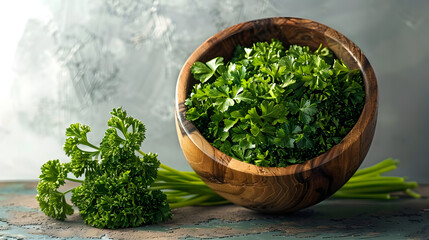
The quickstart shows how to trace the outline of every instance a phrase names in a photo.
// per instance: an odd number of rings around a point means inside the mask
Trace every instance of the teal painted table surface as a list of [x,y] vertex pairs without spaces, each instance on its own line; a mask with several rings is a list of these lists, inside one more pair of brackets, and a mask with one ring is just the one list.
[[399,199],[382,201],[366,200],[328,199],[314,206],[292,214],[282,215],[271,215],[258,213],[232,204],[212,207],[189,207],[173,210],[174,216],[172,220],[161,224],[132,228],[114,230],[98,229],[85,225],[77,213],[63,221],[54,220],[46,216],[40,211],[35,196],[37,182],[2,182],[0,186],[0,239],[152,239],[219,239],[223,238],[234,239],[293,239],[328,239],[332,238],[341,239],[429,239],[429,184],[422,185],[416,190],[423,196],[419,200],[400,196]]

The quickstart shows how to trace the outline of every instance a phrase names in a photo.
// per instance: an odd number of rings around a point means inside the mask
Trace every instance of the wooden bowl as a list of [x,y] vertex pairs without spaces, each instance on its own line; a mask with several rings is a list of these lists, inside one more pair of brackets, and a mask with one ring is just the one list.
[[[367,153],[373,138],[376,124],[378,104],[378,94],[376,78],[373,69],[364,54],[354,43],[332,28],[314,21],[306,19],[284,17],[263,19],[241,23],[226,29],[209,38],[193,52],[184,65],[178,78],[176,93],[176,127],[181,147],[186,158],[192,168],[210,188],[229,201],[247,208],[263,212],[293,212],[315,204],[329,197],[344,185],[359,167]],[[356,124],[340,143],[333,147],[325,153],[303,163],[280,168],[270,167],[260,167],[243,162],[228,156],[212,146],[200,133],[193,123],[186,119],[186,109],[184,102],[196,81],[189,72],[193,63],[197,61],[205,62],[221,55],[227,61],[231,58],[233,51],[238,43],[249,48],[254,42],[263,41],[269,41],[273,38],[279,39],[287,46],[291,44],[305,45],[315,50],[322,44],[330,49],[352,69],[359,68],[363,72],[366,96],[364,108]]]

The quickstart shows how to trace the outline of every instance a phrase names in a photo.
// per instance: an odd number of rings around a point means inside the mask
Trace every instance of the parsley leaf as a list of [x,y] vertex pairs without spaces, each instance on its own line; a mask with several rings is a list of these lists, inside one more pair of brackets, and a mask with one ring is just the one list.
[[312,119],[312,116],[317,113],[316,103],[310,103],[310,100],[305,100],[305,98],[302,98],[299,107],[299,112],[298,119],[304,124],[309,124]]
[[221,57],[217,57],[205,63],[197,62],[191,67],[191,72],[197,80],[201,81],[203,83],[207,82],[215,73],[218,68],[223,65],[223,58]]

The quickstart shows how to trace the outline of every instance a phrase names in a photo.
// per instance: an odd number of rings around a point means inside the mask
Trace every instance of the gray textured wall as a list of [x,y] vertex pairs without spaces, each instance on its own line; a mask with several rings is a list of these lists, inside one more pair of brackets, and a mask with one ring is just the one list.
[[148,130],[147,138],[143,146],[144,150],[158,153],[161,161],[174,167],[185,170],[190,170],[181,152],[176,136],[173,113],[175,82],[182,65],[191,52],[208,37],[229,26],[248,20],[276,16],[292,16],[312,19],[333,27],[347,36],[363,50],[375,69],[379,83],[380,99],[379,119],[374,140],[364,166],[392,157],[401,159],[400,168],[395,174],[408,176],[413,180],[429,182],[427,157],[429,108],[425,103],[429,89],[426,72],[429,68],[429,1],[344,1],[338,0],[316,1],[258,1],[254,0],[206,1],[121,1],[117,0],[99,1],[81,1],[14,1],[10,7],[2,8],[2,47],[0,89],[0,179],[34,179],[38,176],[40,165],[48,159],[67,159],[62,152],[65,128],[72,122],[81,122],[92,126],[95,142],[102,137],[109,111],[115,106],[123,106],[128,112],[146,123]]

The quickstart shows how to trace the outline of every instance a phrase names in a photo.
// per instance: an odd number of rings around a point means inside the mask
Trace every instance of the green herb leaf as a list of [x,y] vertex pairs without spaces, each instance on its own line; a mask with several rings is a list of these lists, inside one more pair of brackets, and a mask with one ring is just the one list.
[[195,62],[191,68],[191,72],[197,80],[201,81],[203,83],[207,82],[215,73],[218,68],[223,65],[223,58],[219,57],[211,60],[205,63],[206,64],[199,62]]

